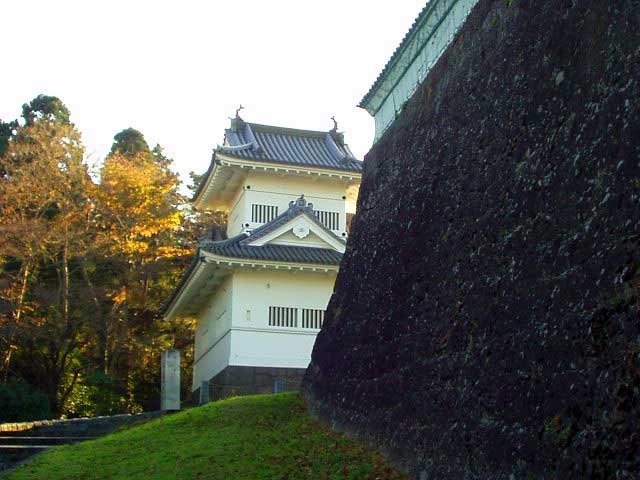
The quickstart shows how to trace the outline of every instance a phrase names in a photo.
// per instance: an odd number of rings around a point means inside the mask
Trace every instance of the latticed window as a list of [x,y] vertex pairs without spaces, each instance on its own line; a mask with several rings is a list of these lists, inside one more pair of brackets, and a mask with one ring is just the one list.
[[290,307],[285,307],[269,306],[269,326],[286,327],[290,327],[297,328],[298,324],[298,309]]
[[324,211],[316,210],[314,213],[319,221],[331,230],[339,230],[339,212]]
[[313,309],[288,307],[269,306],[269,326],[282,327],[310,329],[321,329],[324,321],[325,311],[320,309]]
[[302,309],[302,328],[317,329],[321,329],[324,319],[325,311],[318,309]]
[[255,223],[266,223],[272,220],[277,217],[278,213],[278,207],[271,205],[256,204],[252,204],[252,208],[251,221]]

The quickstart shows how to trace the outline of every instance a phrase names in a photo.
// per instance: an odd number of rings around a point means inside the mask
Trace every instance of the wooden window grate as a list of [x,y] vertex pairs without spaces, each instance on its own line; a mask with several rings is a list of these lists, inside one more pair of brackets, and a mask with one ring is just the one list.
[[266,223],[272,220],[277,217],[278,213],[278,207],[271,205],[256,204],[252,204],[251,221],[255,223]]
[[317,309],[302,309],[302,328],[317,329],[321,329],[324,321],[325,311]]
[[339,230],[339,212],[323,211],[317,210],[313,213],[315,213],[317,219],[328,228],[331,230]]
[[269,306],[269,326],[286,327],[297,328],[298,324],[298,309],[290,307],[285,307]]

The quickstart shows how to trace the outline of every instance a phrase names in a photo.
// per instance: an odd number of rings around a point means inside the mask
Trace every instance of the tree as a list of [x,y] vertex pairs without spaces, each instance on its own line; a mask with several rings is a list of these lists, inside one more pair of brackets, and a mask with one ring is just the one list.
[[64,124],[70,124],[70,112],[61,100],[54,96],[49,96],[41,94],[36,97],[29,103],[22,106],[22,115],[27,126],[32,124],[39,120],[43,120],[51,123]]
[[151,153],[148,145],[141,132],[133,128],[128,128],[123,130],[114,136],[114,142],[111,149],[110,155],[119,154],[126,156],[134,156],[140,154],[147,155]]
[[104,355],[107,360],[104,365],[106,374],[117,376],[127,389],[131,405],[143,405],[151,395],[139,390],[148,386],[157,389],[157,362],[162,349],[171,347],[166,327],[157,317],[157,312],[170,293],[184,263],[183,259],[192,252],[192,246],[183,246],[179,240],[183,215],[179,207],[185,201],[178,191],[179,183],[177,175],[170,170],[171,160],[165,156],[158,145],[150,152],[141,133],[128,129],[116,135],[112,153],[106,158],[101,171],[101,180],[96,190],[96,206],[101,233],[98,244],[103,248],[103,258],[109,257],[109,268],[119,273],[112,276],[108,295],[111,301],[106,313]]
[[163,322],[158,314],[192,257],[196,232],[201,232],[201,213],[189,211],[179,190],[178,176],[171,170],[172,162],[158,144],[151,150],[139,130],[126,129],[115,136],[112,151],[102,164],[100,183],[94,183],[88,175],[80,135],[70,120],[69,110],[58,98],[41,95],[23,106],[23,122],[0,123],[0,381],[25,381],[47,395],[53,415],[106,414],[159,407],[159,353],[168,348],[183,348],[186,372],[193,357],[192,325],[184,322]]
[[[84,316],[71,308],[73,291],[70,267],[73,258],[80,256],[91,242],[87,237],[91,207],[87,194],[91,182],[83,162],[84,152],[79,133],[69,121],[67,108],[57,98],[40,96],[24,107],[25,126],[19,128],[9,140],[2,159],[8,173],[0,181],[0,251],[13,267],[5,270],[8,286],[1,293],[11,307],[9,314],[4,313],[1,318],[4,335],[2,372],[6,382],[14,355],[22,356],[22,376],[39,379],[39,386],[48,394],[53,411],[59,413],[71,388],[64,388],[73,356],[83,343],[82,335]],[[31,282],[38,272],[38,284]]]
[[[0,118],[0,160],[7,150],[9,141],[14,134],[18,126],[18,121],[4,122]],[[5,176],[6,172],[1,162],[0,163],[0,178]]]

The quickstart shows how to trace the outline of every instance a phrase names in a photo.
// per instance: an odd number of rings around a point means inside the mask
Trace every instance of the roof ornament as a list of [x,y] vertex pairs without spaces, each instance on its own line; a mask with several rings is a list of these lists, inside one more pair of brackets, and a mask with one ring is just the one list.
[[332,129],[331,128],[331,132],[336,133],[338,129],[338,124],[335,118],[335,116],[332,116],[330,119],[333,121],[334,125]]
[[302,194],[298,199],[289,203],[289,208],[299,207],[300,208],[306,208],[313,209],[313,205],[312,203],[308,203],[304,196],[304,194]]
[[231,118],[232,117],[229,117],[230,123],[230,129],[234,131],[236,131],[244,125],[244,120],[240,117],[239,112],[245,108],[240,104],[238,108],[236,109],[235,113],[235,117]]
[[327,146],[332,152],[336,156],[343,162],[351,162],[352,158],[349,152],[345,150],[344,135],[342,132],[338,132],[338,124],[334,115],[331,118],[334,124],[333,128],[325,135],[325,142]]

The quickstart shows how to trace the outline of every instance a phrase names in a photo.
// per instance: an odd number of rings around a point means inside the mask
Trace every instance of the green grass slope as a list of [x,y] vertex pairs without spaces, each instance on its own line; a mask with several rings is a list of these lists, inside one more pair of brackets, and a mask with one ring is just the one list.
[[99,479],[312,479],[404,479],[382,457],[358,441],[337,433],[309,416],[301,398],[294,393],[278,394],[236,398],[208,404],[204,406],[161,418],[96,440],[52,449],[3,477],[7,480],[44,479],[48,480]]

